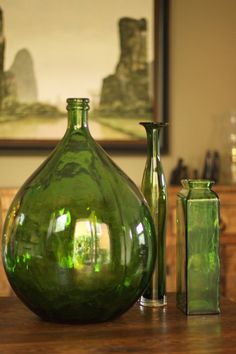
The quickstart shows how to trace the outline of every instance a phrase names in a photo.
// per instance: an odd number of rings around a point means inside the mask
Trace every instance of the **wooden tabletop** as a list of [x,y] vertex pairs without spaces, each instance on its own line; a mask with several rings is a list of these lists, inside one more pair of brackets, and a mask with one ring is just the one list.
[[27,309],[16,297],[0,298],[0,354],[36,354],[40,353],[49,354],[91,354],[97,353],[101,354],[112,353],[136,353],[175,354],[179,353],[202,354],[236,353],[236,303],[222,299],[222,315],[184,316],[175,306],[175,297],[171,294],[168,298],[168,307],[159,309],[143,308],[136,305],[118,319],[106,323],[87,325],[69,325],[48,323],[41,320]]

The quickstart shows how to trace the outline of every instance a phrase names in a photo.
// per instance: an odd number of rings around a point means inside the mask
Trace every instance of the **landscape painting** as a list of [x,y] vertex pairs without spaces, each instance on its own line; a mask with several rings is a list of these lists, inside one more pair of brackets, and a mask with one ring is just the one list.
[[90,101],[89,124],[91,133],[95,139],[104,143],[131,146],[145,139],[144,129],[137,122],[153,119],[154,109],[154,82],[153,78],[154,62],[154,0],[120,0],[116,1],[104,0],[97,2],[90,0],[52,0],[48,1],[32,0],[0,0],[0,147],[14,147],[53,146],[64,134],[67,126],[66,109],[66,98],[71,97],[88,97]]

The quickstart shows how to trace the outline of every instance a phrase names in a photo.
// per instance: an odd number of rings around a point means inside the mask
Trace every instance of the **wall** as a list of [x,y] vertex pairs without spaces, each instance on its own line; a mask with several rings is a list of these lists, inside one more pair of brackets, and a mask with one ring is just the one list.
[[224,1],[218,0],[171,0],[170,31],[170,115],[172,131],[171,138],[172,149],[171,154],[171,159],[168,159],[168,166],[175,161],[178,155],[183,156],[188,164],[195,168],[202,167],[204,155],[207,149],[218,149],[222,152],[224,136],[223,124],[224,116],[236,107],[236,67],[235,63],[236,47],[236,24],[234,14],[236,10],[236,0],[230,0]]
[[[170,41],[169,51],[170,55],[169,70],[169,109],[170,131],[170,152],[168,156],[163,157],[163,164],[168,179],[171,169],[175,166],[178,156],[182,156],[191,169],[196,168],[202,170],[204,155],[207,149],[221,149],[224,130],[219,131],[216,127],[220,126],[222,117],[231,110],[236,108],[236,23],[235,19],[236,7],[236,0],[170,0]],[[29,156],[5,155],[1,151],[0,162],[0,185],[5,187],[10,186],[19,186],[43,160],[46,155]],[[145,155],[133,156],[129,155],[123,156],[112,155],[115,161],[136,183],[140,184],[145,162]]]

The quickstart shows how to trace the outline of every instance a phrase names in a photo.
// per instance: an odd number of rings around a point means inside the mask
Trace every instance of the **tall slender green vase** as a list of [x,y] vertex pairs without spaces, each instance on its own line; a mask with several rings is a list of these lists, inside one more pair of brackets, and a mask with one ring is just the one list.
[[156,251],[155,231],[150,211],[143,197],[135,185],[113,162],[105,152],[91,137],[88,127],[88,99],[68,98],[68,128],[63,138],[49,157],[25,183],[17,194],[8,212],[3,233],[3,261],[9,281],[16,294],[31,310],[44,319],[59,322],[102,322],[113,318],[123,313],[137,301],[148,284],[154,267]]
[[183,189],[177,194],[177,252],[176,256],[177,260],[177,307],[187,314],[216,314],[220,312],[220,267],[219,244],[220,231],[219,220],[219,199],[215,192],[211,190],[213,182],[208,180],[182,180]]
[[157,257],[154,272],[147,288],[140,299],[140,304],[144,306],[156,307],[165,305],[167,303],[166,292],[166,228],[167,206],[167,189],[165,177],[161,161],[160,148],[160,132],[162,128],[167,126],[167,123],[140,122],[140,124],[145,128],[147,136],[147,157],[146,164],[143,176],[141,189],[149,205],[155,225],[157,240]]

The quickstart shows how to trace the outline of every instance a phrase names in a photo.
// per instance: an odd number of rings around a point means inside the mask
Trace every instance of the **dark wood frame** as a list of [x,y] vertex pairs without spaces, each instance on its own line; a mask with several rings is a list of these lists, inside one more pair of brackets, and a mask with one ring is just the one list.
[[[169,0],[154,0],[154,113],[153,120],[156,121],[168,122],[168,4]],[[31,150],[35,151],[50,150],[54,148],[58,142],[58,140],[54,140],[6,139],[0,139],[0,149],[9,150],[24,150],[28,152]],[[146,148],[146,139],[142,140],[99,140],[100,145],[106,150],[110,152],[128,152],[137,153],[144,152]],[[163,138],[161,146],[161,150],[163,154],[167,154],[169,149],[168,132],[168,128],[163,130]]]

